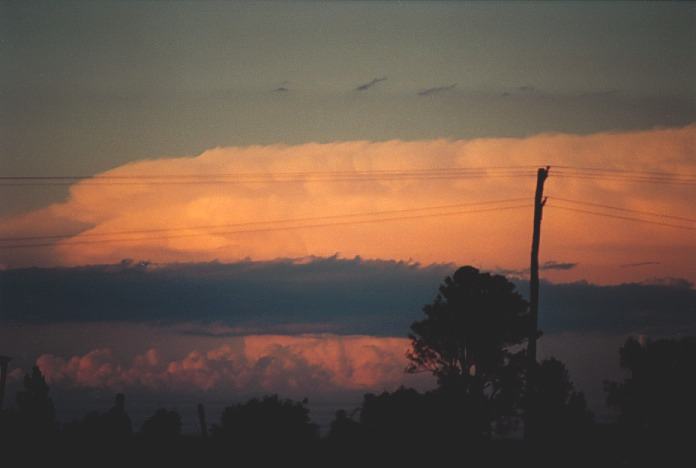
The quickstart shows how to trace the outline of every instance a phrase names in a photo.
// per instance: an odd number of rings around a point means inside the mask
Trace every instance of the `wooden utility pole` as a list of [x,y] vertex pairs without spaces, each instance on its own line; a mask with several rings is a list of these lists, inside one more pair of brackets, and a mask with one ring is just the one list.
[[[548,175],[550,167],[538,168],[536,189],[534,203],[533,236],[532,242],[530,272],[530,319],[531,323],[527,351],[528,356],[527,375],[527,391],[529,395],[533,392],[534,386],[532,379],[534,379],[537,362],[538,311],[539,299],[539,250],[541,225],[543,208],[547,200],[543,196],[544,183]],[[531,428],[531,421],[529,411],[533,411],[530,407],[525,410],[524,427],[524,436],[528,441],[532,436],[533,428]]]
[[530,272],[530,316],[532,324],[528,341],[528,348],[529,370],[531,371],[536,362],[537,354],[538,316],[539,294],[539,250],[541,225],[543,208],[547,200],[543,196],[544,183],[548,175],[550,167],[548,167],[538,169],[534,205],[533,236],[532,242]]

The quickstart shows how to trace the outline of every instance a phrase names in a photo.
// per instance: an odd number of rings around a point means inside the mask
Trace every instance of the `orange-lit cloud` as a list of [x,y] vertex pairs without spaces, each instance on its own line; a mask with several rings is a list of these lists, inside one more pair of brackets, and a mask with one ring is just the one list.
[[407,363],[405,356],[409,343],[408,339],[358,336],[315,335],[293,336],[241,336],[219,347],[205,351],[194,350],[179,360],[164,360],[158,350],[153,348],[134,358],[130,364],[120,363],[110,349],[97,349],[80,356],[74,356],[67,359],[49,354],[41,355],[36,362],[50,384],[95,388],[118,389],[137,387],[155,390],[234,390],[297,393],[307,392],[311,393],[342,390],[380,390],[393,388],[404,383],[423,385],[430,383],[429,377],[424,375],[413,376],[403,373]]
[[[89,243],[95,234],[132,230],[184,228],[404,209],[524,197],[533,200],[534,176],[508,178],[475,178],[420,180],[307,181],[290,183],[240,182],[232,184],[130,185],[95,185],[89,180],[72,185],[68,200],[29,213],[0,220],[1,237],[11,237],[80,232],[50,248],[0,250],[0,263],[8,267],[36,264],[74,265],[117,262],[126,257],[161,262],[254,259],[333,255],[405,259],[427,262],[471,263],[484,268],[523,268],[527,264],[531,232],[531,208],[376,223],[232,234],[224,230],[176,231],[197,236],[143,239],[114,243]],[[565,179],[554,166],[576,166],[696,174],[696,124],[683,128],[586,135],[546,134],[525,138],[493,138],[466,140],[355,142],[215,148],[194,157],[153,159],[126,164],[101,175],[132,176],[258,173],[272,175],[290,171],[362,171],[427,169],[442,167],[470,167],[552,165],[547,191],[548,195],[626,208],[695,217],[693,206],[694,186],[635,183],[623,180]],[[543,220],[542,260],[579,263],[575,269],[546,271],[546,276],[555,280],[587,279],[600,282],[616,282],[662,276],[696,277],[696,231],[598,217],[555,209],[553,197]],[[642,267],[628,268],[621,266],[640,263]]]

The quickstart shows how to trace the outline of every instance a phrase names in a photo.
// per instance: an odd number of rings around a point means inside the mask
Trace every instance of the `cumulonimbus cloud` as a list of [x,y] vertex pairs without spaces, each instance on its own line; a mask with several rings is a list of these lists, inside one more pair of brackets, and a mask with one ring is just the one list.
[[[523,138],[495,138],[452,140],[316,143],[307,144],[214,148],[194,157],[149,159],[120,166],[99,176],[180,177],[232,174],[261,174],[262,181],[234,180],[228,183],[178,183],[103,184],[91,178],[74,184],[66,201],[0,220],[0,234],[4,239],[70,233],[70,237],[51,241],[52,246],[32,248],[0,248],[0,264],[9,267],[32,265],[74,265],[115,263],[126,257],[161,262],[264,260],[341,254],[345,257],[412,259],[425,263],[446,262],[477,265],[485,269],[527,267],[531,234],[531,207],[497,210],[502,205],[475,205],[463,214],[364,223],[365,218],[343,216],[359,213],[395,211],[513,199],[532,202],[534,189],[534,166],[526,175],[502,176],[491,168],[552,165],[545,192],[551,196],[543,219],[542,260],[570,258],[578,264],[576,268],[547,270],[548,278],[564,281],[583,278],[597,282],[641,281],[646,275],[696,278],[694,231],[561,210],[559,197],[627,209],[685,216],[694,210],[691,201],[692,185],[646,183],[625,178],[567,177],[562,166],[600,167],[626,171],[651,171],[696,174],[696,125],[679,128],[583,135],[549,134]],[[379,178],[379,171],[403,171],[482,167],[477,177]],[[236,232],[241,224],[336,216],[316,227]],[[320,171],[349,175],[348,180],[283,180],[282,174]],[[661,261],[647,270],[620,268],[646,252]],[[149,233],[122,237],[120,242],[94,242],[95,237],[126,231]]]
[[394,387],[404,383],[427,385],[431,381],[423,376],[408,376],[403,372],[407,364],[405,354],[409,344],[408,339],[361,336],[309,335],[299,336],[264,335],[239,337],[221,346],[206,351],[192,350],[179,360],[164,360],[157,349],[152,348],[137,356],[129,363],[120,362],[110,349],[95,349],[85,354],[65,358],[49,354],[41,355],[36,362],[50,385],[117,390],[131,388],[141,388],[158,391],[184,392],[193,390],[208,391],[243,390],[247,392],[281,392],[285,394],[311,393],[352,390],[380,390]]

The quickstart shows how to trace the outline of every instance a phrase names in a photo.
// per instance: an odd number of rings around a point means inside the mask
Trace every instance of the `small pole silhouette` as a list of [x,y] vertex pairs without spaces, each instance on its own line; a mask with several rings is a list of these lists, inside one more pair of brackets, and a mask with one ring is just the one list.
[[7,356],[0,356],[0,412],[3,408],[3,404],[6,384],[7,376],[7,372],[8,364],[11,358]]
[[197,406],[198,415],[201,432],[201,434],[203,438],[207,438],[208,436],[208,431],[205,413],[204,405],[199,403]]

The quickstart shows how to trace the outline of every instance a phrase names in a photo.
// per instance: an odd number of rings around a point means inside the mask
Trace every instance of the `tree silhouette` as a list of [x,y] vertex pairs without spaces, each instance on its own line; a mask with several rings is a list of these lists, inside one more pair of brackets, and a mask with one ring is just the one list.
[[453,403],[458,398],[467,398],[458,406],[464,411],[475,412],[469,415],[468,421],[477,421],[483,431],[487,432],[491,417],[512,413],[515,400],[521,388],[522,351],[512,351],[513,346],[521,344],[527,338],[530,322],[528,312],[528,304],[505,277],[481,272],[473,267],[461,267],[439,287],[439,293],[432,304],[427,305],[423,308],[426,318],[411,325],[412,350],[407,354],[411,365],[406,369],[410,372],[430,371],[436,376],[444,396]]
[[411,362],[409,372],[424,370],[432,371],[442,385],[452,378],[463,377],[474,374],[485,382],[490,382],[497,376],[511,354],[508,347],[521,343],[526,337],[529,323],[527,302],[515,290],[515,286],[503,276],[480,273],[476,268],[466,266],[457,270],[452,277],[446,277],[433,304],[426,305],[423,309],[426,318],[411,325],[412,350],[408,356]]
[[145,420],[140,430],[144,436],[155,439],[169,440],[174,439],[180,436],[182,426],[181,417],[175,410],[158,409],[152,416]]
[[[607,404],[619,411],[619,422],[630,440],[631,446],[637,446],[641,451],[651,448],[662,451],[660,456],[675,453],[674,447],[689,448],[693,442],[694,426],[696,419],[696,343],[696,337],[688,337],[680,339],[661,339],[654,341],[649,340],[643,344],[633,338],[629,338],[620,350],[620,365],[631,374],[621,382],[606,382]],[[672,448],[662,450],[667,444]]]
[[524,398],[524,406],[527,413],[527,435],[532,439],[556,443],[567,442],[580,439],[587,434],[593,422],[593,417],[587,408],[586,402],[583,394],[575,391],[574,386],[569,377],[568,371],[562,362],[554,358],[543,360],[535,368]]
[[305,405],[306,401],[296,402],[287,399],[283,400],[276,395],[270,395],[260,399],[255,398],[243,403],[225,408],[222,414],[220,425],[213,425],[213,435],[218,438],[222,438],[239,443],[239,447],[248,447],[260,443],[287,446],[296,445],[302,445],[315,440],[318,436],[318,427],[310,421],[308,409]]
[[[411,388],[401,387],[394,391],[377,394],[366,394],[361,405],[359,425],[355,427],[351,422],[348,442],[358,440],[357,446],[367,453],[385,456],[385,464],[422,464],[426,466],[451,465],[453,460],[459,460],[468,466],[507,466],[492,462],[492,451],[498,452],[490,440],[482,440],[482,421],[476,419],[482,413],[476,405],[479,401],[461,394],[455,386],[447,386],[423,393]],[[332,426],[339,426],[344,416],[338,415]]]
[[[375,440],[367,437],[363,425],[344,410],[342,409],[335,412],[335,419],[331,422],[325,445],[327,453],[332,459],[340,462],[340,466],[354,466],[359,464],[365,460],[365,452],[371,451],[374,453],[374,447],[367,445],[374,444]],[[339,463],[331,463],[335,465]]]
[[115,439],[121,439],[132,435],[132,424],[130,418],[125,410],[125,397],[122,393],[118,393],[115,397],[115,402],[112,408],[102,416],[103,429],[107,437]]
[[345,410],[341,409],[341,410],[336,411],[334,420],[331,423],[328,435],[328,439],[335,442],[355,444],[361,439],[361,428],[360,423],[352,418]]
[[380,394],[365,394],[360,413],[360,421],[366,433],[367,439],[382,444],[412,444],[418,442],[422,443],[424,436],[434,432],[433,424],[437,421],[437,416],[429,408],[427,397],[413,389],[401,387],[393,392],[384,392]]
[[49,396],[49,387],[38,366],[33,366],[31,374],[26,374],[23,381],[23,390],[18,391],[16,397],[17,404],[19,411],[19,420],[21,425],[21,429],[25,434],[37,437],[45,437],[56,431],[56,425],[55,410],[53,402]]

